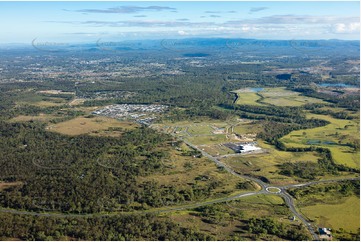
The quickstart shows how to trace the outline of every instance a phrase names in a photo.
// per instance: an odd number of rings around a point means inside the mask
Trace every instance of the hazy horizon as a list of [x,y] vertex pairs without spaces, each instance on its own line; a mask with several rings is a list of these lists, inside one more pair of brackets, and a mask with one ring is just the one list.
[[[361,42],[357,39],[352,40],[344,39],[281,39],[247,38],[237,38],[215,37],[187,37],[185,38],[174,38],[162,39],[158,38],[150,39],[138,39],[118,40],[114,39],[103,41],[101,43],[112,43],[116,44],[116,43],[139,42],[161,42],[165,40],[203,40],[201,39],[208,40],[242,40],[273,41],[299,41],[297,42],[303,41],[307,42],[318,41],[332,41],[355,42]],[[6,46],[8,45],[34,47],[34,45],[51,45],[58,46],[65,45],[63,46],[72,45],[92,45],[99,46],[98,41],[102,39],[98,39],[95,41],[87,41],[69,42],[65,42],[46,41],[48,40],[42,41],[35,38],[30,43],[22,42],[17,43],[15,42],[4,43],[0,43],[0,46]],[[35,40],[38,40],[34,43]]]
[[227,2],[132,2],[0,2],[0,15],[3,19],[0,23],[3,33],[0,37],[0,44],[27,44],[38,38],[41,42],[76,43],[88,43],[103,39],[109,41],[173,39],[188,38],[231,38],[277,40],[320,40],[324,39],[359,40],[360,33],[359,12],[359,1],[338,2]]

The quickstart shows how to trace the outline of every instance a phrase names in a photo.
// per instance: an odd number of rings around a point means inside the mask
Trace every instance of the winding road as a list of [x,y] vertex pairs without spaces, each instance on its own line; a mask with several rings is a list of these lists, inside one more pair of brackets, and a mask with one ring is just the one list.
[[299,188],[324,183],[338,182],[348,180],[359,180],[359,178],[347,178],[322,180],[299,184],[294,184],[279,186],[270,185],[257,178],[240,174],[236,172],[230,167],[219,160],[219,157],[214,157],[209,154],[188,141],[178,137],[180,139],[186,144],[192,148],[199,151],[204,156],[213,161],[218,167],[222,167],[231,174],[240,178],[252,181],[260,186],[260,190],[255,192],[245,192],[230,196],[221,198],[213,199],[206,201],[182,205],[169,207],[156,208],[147,210],[127,212],[121,211],[117,211],[87,214],[73,214],[61,213],[54,211],[35,212],[29,211],[18,210],[0,207],[0,212],[24,215],[41,216],[49,217],[50,216],[67,218],[70,217],[103,217],[114,216],[122,214],[124,215],[148,213],[165,213],[175,211],[185,210],[197,207],[230,201],[249,196],[264,194],[271,194],[280,196],[293,214],[302,222],[312,236],[314,240],[320,240],[312,224],[297,211],[292,196],[286,192],[288,188]]
[[[217,158],[212,156],[206,152],[199,148],[193,144],[185,140],[181,140],[186,144],[194,149],[198,150],[204,156],[215,162],[217,166],[222,167],[230,173],[238,177],[248,180],[250,180],[256,183],[261,187],[260,191],[252,193],[244,194],[242,196],[250,195],[265,194],[272,194],[281,196],[286,204],[294,215],[296,217],[305,225],[309,232],[312,236],[314,240],[320,240],[315,230],[310,221],[309,221],[300,214],[295,207],[293,199],[291,195],[287,193],[286,189],[293,188],[299,188],[323,183],[327,183],[343,181],[348,180],[358,180],[361,178],[348,178],[334,179],[315,181],[310,182],[301,184],[295,184],[280,186],[271,186],[257,178],[252,177],[240,174],[236,172],[231,168],[222,162]],[[274,188],[278,189],[277,192],[273,192],[268,188]]]

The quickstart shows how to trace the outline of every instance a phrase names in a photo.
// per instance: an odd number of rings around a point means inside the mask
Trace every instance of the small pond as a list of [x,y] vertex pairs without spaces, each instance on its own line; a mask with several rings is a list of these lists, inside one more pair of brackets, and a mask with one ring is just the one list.
[[249,89],[253,92],[259,92],[264,90],[264,88],[251,88]]
[[308,140],[306,143],[310,145],[320,145],[322,144],[327,145],[331,145],[338,144],[332,141],[328,141],[312,140]]

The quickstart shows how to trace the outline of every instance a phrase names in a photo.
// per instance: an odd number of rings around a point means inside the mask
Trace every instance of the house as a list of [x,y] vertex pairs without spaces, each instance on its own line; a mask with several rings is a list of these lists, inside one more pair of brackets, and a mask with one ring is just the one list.
[[329,228],[319,228],[318,231],[319,232],[319,236],[320,240],[324,240],[331,241],[332,239],[331,229]]

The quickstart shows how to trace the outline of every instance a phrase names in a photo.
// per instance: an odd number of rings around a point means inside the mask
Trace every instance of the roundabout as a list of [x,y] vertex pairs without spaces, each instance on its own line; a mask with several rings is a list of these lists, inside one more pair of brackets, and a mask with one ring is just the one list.
[[267,186],[266,191],[270,193],[277,194],[281,193],[281,189],[276,187],[268,187]]

